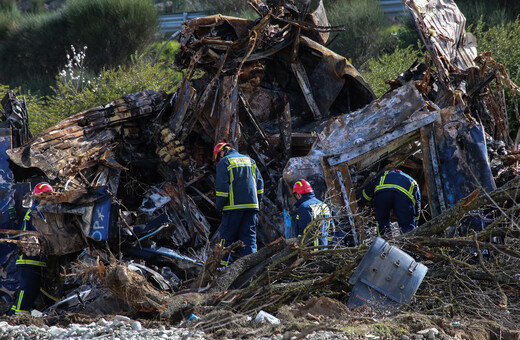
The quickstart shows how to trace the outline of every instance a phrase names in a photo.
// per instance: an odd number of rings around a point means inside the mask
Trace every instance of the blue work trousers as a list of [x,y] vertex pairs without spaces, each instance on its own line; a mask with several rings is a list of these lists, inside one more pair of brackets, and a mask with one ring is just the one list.
[[411,199],[404,194],[394,190],[379,190],[374,194],[373,205],[375,212],[375,217],[378,229],[378,235],[382,236],[391,235],[390,224],[390,215],[392,209],[397,220],[400,228],[403,234],[415,228],[415,207]]
[[19,281],[19,289],[15,301],[8,314],[8,315],[29,314],[34,305],[34,302],[39,294],[42,281],[43,272],[44,268],[40,266],[24,265],[22,266],[17,266]]
[[258,212],[254,210],[243,210],[241,211],[228,211],[223,213],[221,224],[218,231],[221,240],[224,240],[224,246],[228,246],[240,239],[245,245],[240,252],[240,257],[257,252],[256,231],[258,223]]

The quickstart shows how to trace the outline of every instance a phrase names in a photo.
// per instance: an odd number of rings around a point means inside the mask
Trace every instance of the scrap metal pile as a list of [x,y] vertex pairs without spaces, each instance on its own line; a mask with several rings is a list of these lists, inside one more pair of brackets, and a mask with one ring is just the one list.
[[[517,177],[518,141],[510,140],[502,83],[514,86],[489,55],[476,56],[476,44],[464,30],[465,19],[452,1],[406,2],[430,56],[390,82],[392,90],[379,99],[348,60],[324,47],[330,32],[342,29],[328,24],[322,2],[313,13],[279,2],[265,4],[258,0],[250,1],[260,19],[252,20],[216,15],[186,21],[178,37],[180,48],[175,64],[185,75],[175,94],[147,90],[72,116],[31,139],[25,125],[16,124],[24,106],[18,100],[2,100],[5,116],[2,140],[6,146],[2,169],[12,171],[5,188],[6,207],[15,207],[20,221],[24,212],[17,198],[31,192],[27,181],[50,180],[56,192],[38,197],[40,215],[33,217],[43,252],[66,270],[56,274],[53,293],[65,299],[50,309],[54,314],[72,310],[96,314],[120,310],[99,308],[101,299],[119,298],[126,310],[177,319],[220,307],[246,313],[260,309],[273,310],[285,303],[321,294],[344,300],[352,289],[348,281],[374,236],[370,219],[357,204],[356,193],[368,180],[390,168],[402,167],[417,180],[424,194],[422,225],[409,235],[397,236],[392,242],[426,262],[430,270],[409,309],[436,314],[478,313],[504,325],[519,324],[519,264],[516,192],[520,187]],[[218,141],[227,141],[256,160],[265,182],[258,237],[259,251],[236,261],[222,273],[215,270],[220,259],[231,250],[209,242],[221,219],[215,205],[215,181],[211,150]],[[284,216],[292,210],[291,184],[303,177],[311,182],[318,197],[325,198],[333,207],[339,225],[348,233],[344,245],[317,250],[301,239],[291,239],[292,231]],[[492,260],[482,261],[484,248]],[[501,244],[481,242],[499,238]],[[497,84],[499,91],[493,92],[489,83]],[[14,136],[28,136],[16,144]],[[15,253],[5,258],[5,269]]]

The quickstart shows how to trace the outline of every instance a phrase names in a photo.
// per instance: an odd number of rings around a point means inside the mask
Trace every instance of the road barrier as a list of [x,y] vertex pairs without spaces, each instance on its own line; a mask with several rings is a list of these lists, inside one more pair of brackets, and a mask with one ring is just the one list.
[[181,13],[178,13],[166,15],[159,16],[159,33],[171,34],[181,30],[181,25],[184,21],[208,15],[208,13],[202,12],[185,12]]
[[[206,12],[199,11],[197,12],[186,12],[164,15],[159,16],[159,32],[166,34],[172,34],[176,32],[181,30],[181,25],[184,21],[195,18],[210,15]],[[379,0],[380,5],[385,15],[390,16],[398,16],[402,15],[406,13],[406,9],[404,5],[401,0]]]

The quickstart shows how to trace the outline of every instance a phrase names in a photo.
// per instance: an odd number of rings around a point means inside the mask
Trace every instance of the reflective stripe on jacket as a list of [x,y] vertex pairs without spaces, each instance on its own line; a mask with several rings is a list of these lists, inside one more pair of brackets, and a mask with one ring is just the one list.
[[392,190],[400,192],[410,199],[411,203],[415,206],[416,215],[415,218],[418,219],[420,213],[421,203],[421,196],[419,187],[416,181],[411,177],[405,173],[399,170],[390,170],[385,172],[382,176],[371,181],[363,191],[361,199],[367,201],[371,201],[373,198],[375,193],[381,190]]
[[263,180],[254,160],[247,156],[238,153],[235,149],[231,149],[226,154],[218,163],[216,169],[216,208],[224,211],[241,210],[259,210],[259,204],[262,198],[264,189],[263,184]]
[[[41,256],[27,256],[23,254],[19,256],[19,257],[16,261],[16,265],[26,265],[33,266],[46,267],[47,265],[45,261],[41,261]],[[31,213],[32,209],[28,209],[24,217],[24,224],[23,231],[32,231],[35,229],[32,227],[31,218]]]
[[[297,236],[300,237],[305,233],[305,229],[316,219],[327,218],[331,217],[331,211],[328,205],[316,198],[314,193],[306,193],[294,204],[298,209],[296,217],[296,228]],[[332,232],[331,227],[334,223],[329,219],[325,219],[321,224],[318,232],[318,236],[314,239],[314,245],[327,245],[329,239],[328,235]]]

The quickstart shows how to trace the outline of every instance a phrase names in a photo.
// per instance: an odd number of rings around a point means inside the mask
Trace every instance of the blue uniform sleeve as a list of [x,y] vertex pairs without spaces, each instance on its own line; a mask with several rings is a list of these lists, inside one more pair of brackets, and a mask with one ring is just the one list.
[[229,201],[229,194],[230,180],[229,173],[227,169],[227,159],[223,159],[217,164],[216,171],[216,205],[217,209],[222,210]]
[[359,198],[362,202],[368,202],[372,201],[374,195],[374,191],[378,181],[379,181],[379,177],[370,181],[364,189],[363,189]]
[[309,224],[312,220],[312,213],[311,209],[302,205],[299,206],[296,218],[297,228],[296,227],[297,235],[295,236],[302,236],[305,229]]
[[264,192],[264,184],[263,179],[261,175],[260,171],[258,168],[258,166],[256,166],[256,184],[258,200],[259,205],[262,201],[263,196]]

